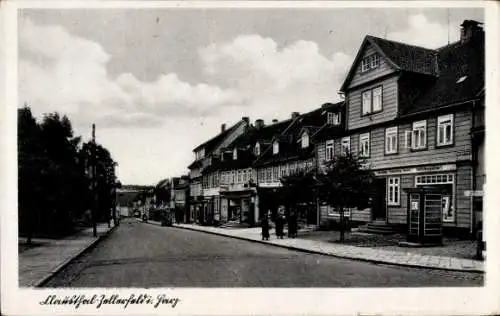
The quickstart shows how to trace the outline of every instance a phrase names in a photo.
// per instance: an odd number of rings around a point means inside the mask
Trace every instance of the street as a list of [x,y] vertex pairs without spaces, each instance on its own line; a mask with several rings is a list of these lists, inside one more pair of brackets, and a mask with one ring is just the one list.
[[392,287],[445,286],[479,286],[483,284],[483,274],[455,272],[426,269],[420,269],[374,264],[288,250],[283,248],[229,238],[215,235],[169,227],[162,227],[139,222],[133,218],[125,221],[108,237],[100,242],[96,247],[70,264],[47,283],[44,287],[251,287]]

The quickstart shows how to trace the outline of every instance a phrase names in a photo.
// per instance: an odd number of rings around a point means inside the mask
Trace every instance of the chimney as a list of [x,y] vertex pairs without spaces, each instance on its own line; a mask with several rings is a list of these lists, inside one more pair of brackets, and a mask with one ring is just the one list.
[[221,133],[225,132],[226,128],[226,124],[221,124]]
[[255,127],[258,129],[262,128],[263,126],[264,128],[264,120],[260,119],[256,119],[258,120],[255,120]]
[[249,117],[242,117],[242,120],[246,122],[248,125],[249,123]]
[[274,124],[278,123],[278,119],[273,119],[272,122]]
[[470,41],[472,39],[484,34],[482,26],[479,26],[483,23],[472,20],[464,20],[464,21],[461,25],[461,31],[460,42],[463,43]]
[[292,112],[291,115],[292,120],[293,119],[297,118],[300,114],[299,112]]

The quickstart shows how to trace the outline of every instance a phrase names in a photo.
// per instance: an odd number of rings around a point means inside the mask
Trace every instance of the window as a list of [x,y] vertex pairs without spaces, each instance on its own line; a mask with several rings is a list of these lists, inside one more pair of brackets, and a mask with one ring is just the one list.
[[350,152],[350,138],[348,135],[347,137],[343,137],[341,141],[341,154],[343,154],[343,155],[349,152]]
[[427,139],[426,132],[426,121],[424,120],[422,121],[418,121],[413,123],[412,136],[411,143],[412,141],[412,149],[425,149],[427,144],[426,143]]
[[260,155],[260,144],[257,142],[255,145],[254,152],[256,156]]
[[271,182],[272,180],[272,168],[267,168],[266,171],[266,180],[267,182]]
[[334,140],[328,140],[327,142],[326,140],[325,156],[325,160],[328,161],[332,160],[334,156]]
[[374,53],[367,56],[362,59],[362,72],[369,71],[367,70],[373,69],[379,66],[379,56],[375,53]]
[[451,145],[453,142],[453,114],[448,115],[440,116],[439,116],[437,120],[437,145],[440,146],[447,145]]
[[327,124],[332,125],[339,125],[340,123],[340,113],[334,113],[328,112],[327,115]]
[[382,111],[383,107],[383,99],[382,86],[381,86],[362,92],[362,115],[365,115]]
[[265,171],[266,170],[262,169],[258,171],[258,179],[259,183],[261,182],[265,182]]
[[377,112],[382,110],[382,86],[375,88],[372,91],[373,112]]
[[388,205],[400,205],[400,178],[396,177],[389,177],[388,180]]
[[360,150],[360,156],[363,157],[369,157],[370,155],[370,133],[363,133],[365,134],[361,134],[359,138]]
[[279,171],[278,166],[275,166],[273,169],[273,181],[279,181]]
[[280,142],[276,141],[273,144],[273,154],[275,155],[279,153],[279,143]]
[[237,160],[238,154],[237,148],[234,148],[233,153],[233,160]]
[[307,148],[309,145],[309,137],[307,133],[308,132],[303,132],[301,139],[301,142],[302,148]]
[[391,128],[387,128],[385,131],[385,153],[388,154],[392,154],[397,153],[398,149],[398,129],[397,127],[393,127]]

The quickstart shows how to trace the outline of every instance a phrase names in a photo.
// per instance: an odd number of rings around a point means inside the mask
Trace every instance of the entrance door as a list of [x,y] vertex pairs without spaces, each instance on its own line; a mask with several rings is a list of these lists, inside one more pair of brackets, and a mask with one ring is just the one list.
[[386,181],[385,177],[380,179],[375,179],[375,189],[374,196],[372,196],[372,220],[386,220],[386,196],[387,192],[386,185]]

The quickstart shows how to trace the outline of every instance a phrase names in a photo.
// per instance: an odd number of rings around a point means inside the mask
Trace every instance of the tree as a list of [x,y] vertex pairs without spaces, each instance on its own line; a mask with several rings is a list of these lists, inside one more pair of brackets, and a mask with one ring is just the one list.
[[327,164],[326,173],[318,176],[320,192],[320,198],[330,206],[338,210],[340,214],[340,241],[343,242],[345,226],[344,219],[344,212],[346,208],[363,207],[369,205],[370,198],[373,191],[373,174],[364,160],[355,158],[350,152],[336,157]]
[[45,158],[44,151],[40,141],[40,129],[29,107],[26,106],[18,110],[18,217],[19,233],[27,235],[27,243],[31,244],[33,236],[37,227],[37,220],[39,216],[41,205],[36,203],[44,198],[42,192],[43,186],[42,175],[44,170]]

